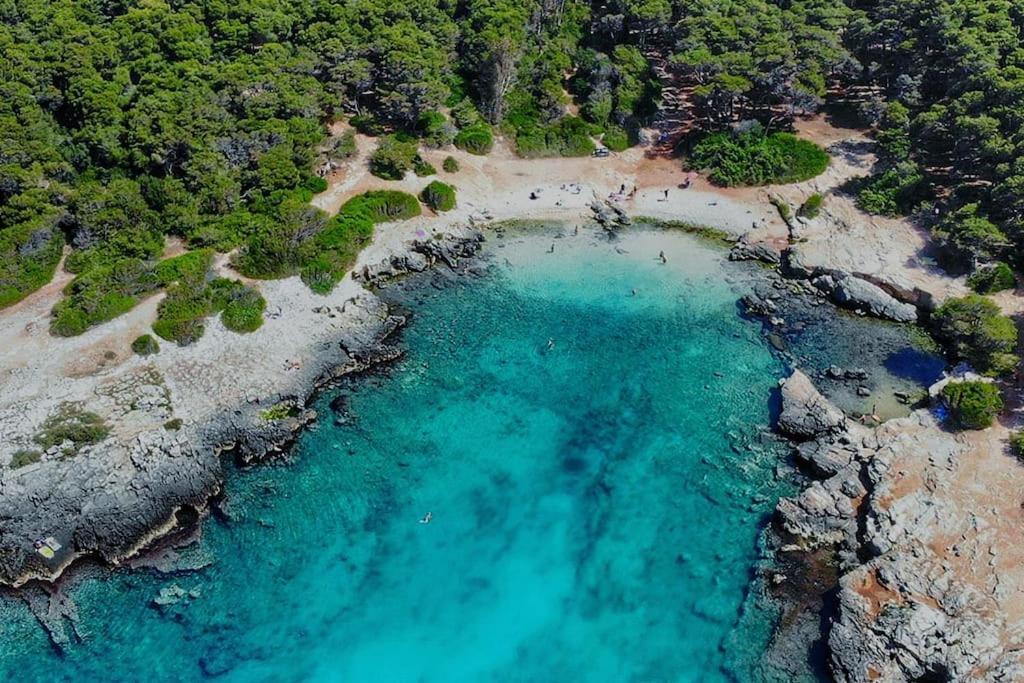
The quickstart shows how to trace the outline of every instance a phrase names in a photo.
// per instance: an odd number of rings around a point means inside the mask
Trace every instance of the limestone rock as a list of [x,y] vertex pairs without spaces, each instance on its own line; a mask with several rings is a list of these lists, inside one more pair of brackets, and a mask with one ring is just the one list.
[[901,322],[915,322],[918,317],[917,309],[913,304],[903,303],[878,286],[867,281],[844,273],[819,275],[812,280],[813,284],[828,295],[837,305],[885,319]]
[[816,389],[811,381],[803,372],[797,370],[788,378],[781,381],[782,411],[778,420],[778,429],[785,435],[799,439],[811,439],[827,434],[843,431],[846,427],[846,419],[842,412],[834,406]]

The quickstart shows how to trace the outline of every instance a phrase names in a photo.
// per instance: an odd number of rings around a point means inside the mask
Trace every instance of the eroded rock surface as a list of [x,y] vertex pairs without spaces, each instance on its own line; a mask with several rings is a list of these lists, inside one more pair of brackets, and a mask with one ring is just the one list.
[[[780,501],[777,510],[778,525],[805,548],[834,548],[841,570],[836,615],[828,629],[829,664],[834,678],[841,683],[923,681],[1024,681],[1024,550],[1019,542],[1024,492],[1024,468],[1005,450],[1006,428],[997,426],[985,431],[957,434],[947,431],[928,410],[922,410],[872,429],[853,422],[841,435],[827,433],[799,446],[797,457],[817,479],[796,497]],[[816,399],[809,402],[809,417],[792,422],[817,424],[822,410]],[[812,395],[803,386],[799,395]]]
[[[75,559],[89,554],[109,563],[119,563],[185,521],[192,521],[220,489],[224,476],[222,454],[228,452],[240,463],[250,463],[285,447],[300,427],[317,416],[305,407],[318,386],[337,378],[398,357],[402,350],[386,341],[404,322],[382,300],[348,278],[326,296],[315,295],[296,278],[259,283],[269,304],[262,328],[244,336],[227,331],[217,318],[208,321],[206,334],[188,348],[163,343],[160,353],[141,359],[130,352],[130,342],[150,327],[159,297],[144,301],[129,313],[75,338],[50,337],[46,328],[53,300],[41,292],[5,313],[0,330],[0,526],[0,583],[18,586],[34,579],[52,581]],[[70,452],[63,444],[41,451],[36,439],[47,418],[68,404],[80,405],[102,417],[111,430],[105,440]],[[476,251],[482,238],[476,231],[460,230],[406,243],[385,260],[411,271],[439,262],[453,267]],[[42,542],[49,538],[59,547],[51,556]],[[34,449],[36,462],[24,464],[23,452]]]

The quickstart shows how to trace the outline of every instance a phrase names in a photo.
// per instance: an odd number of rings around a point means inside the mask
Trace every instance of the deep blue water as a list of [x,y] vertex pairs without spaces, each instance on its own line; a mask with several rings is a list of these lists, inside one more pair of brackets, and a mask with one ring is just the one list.
[[[758,325],[738,317],[735,303],[745,285],[725,282],[721,253],[687,236],[636,230],[613,245],[590,233],[562,238],[513,236],[491,241],[492,267],[487,278],[453,280],[446,288],[421,287],[399,297],[414,316],[402,339],[408,355],[386,372],[349,380],[319,400],[320,422],[301,437],[290,460],[233,474],[226,486],[231,522],[210,521],[192,553],[213,560],[203,571],[170,576],[123,569],[74,589],[84,639],[58,657],[22,606],[5,601],[0,646],[0,673],[19,681],[308,681],[755,681],[771,677],[759,664],[776,619],[754,579],[761,529],[777,498],[793,486],[775,473],[785,450],[767,434],[771,390],[785,370],[763,340]],[[174,584],[199,595],[160,610],[150,603],[160,589]],[[345,413],[335,418],[327,404],[340,393],[347,397]]]

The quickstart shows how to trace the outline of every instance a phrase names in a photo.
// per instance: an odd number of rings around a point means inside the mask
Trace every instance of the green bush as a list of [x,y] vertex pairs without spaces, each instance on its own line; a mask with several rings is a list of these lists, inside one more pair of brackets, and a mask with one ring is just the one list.
[[222,311],[221,319],[226,328],[237,333],[246,333],[254,331],[263,324],[263,314],[267,302],[256,289],[240,282],[218,277],[209,286],[208,295],[212,311]]
[[814,193],[803,203],[798,211],[799,216],[810,219],[816,218],[820,213],[823,203],[823,199],[822,195],[818,193]]
[[447,173],[455,173],[459,171],[460,167],[459,163],[453,156],[448,156],[444,159],[442,169]]
[[176,431],[182,427],[183,423],[182,419],[178,418],[172,418],[164,423],[164,428],[169,431]]
[[528,119],[521,123],[521,127],[514,129],[516,154],[525,158],[534,158],[560,156],[567,157],[587,156],[593,151],[594,145],[591,136],[591,126],[579,117],[566,116],[548,125],[540,125]]
[[65,298],[56,304],[51,313],[50,333],[60,336],[73,336],[82,333],[91,327],[110,320],[130,310],[137,302],[140,296],[156,291],[160,285],[152,265],[137,258],[121,258],[107,262],[98,258],[88,262],[88,268],[64,288]]
[[866,180],[857,193],[857,204],[860,209],[870,214],[894,217],[910,213],[920,200],[924,178],[918,166],[912,162],[904,162],[896,166]]
[[361,114],[349,118],[349,124],[357,131],[365,135],[374,137],[382,135],[384,131],[383,124],[374,117],[366,114]]
[[800,182],[814,177],[824,172],[829,163],[829,156],[823,149],[811,142],[787,133],[773,133],[768,135],[758,126],[744,132],[736,133],[713,133],[707,136],[696,145],[690,158],[690,164],[693,168],[704,169],[713,183],[723,186],[781,184]]
[[970,271],[978,261],[992,260],[1003,254],[1011,245],[1007,235],[991,220],[985,214],[975,202],[960,207],[944,216],[932,230],[940,249],[940,264],[949,270],[955,272]]
[[1007,374],[1016,367],[1019,359],[1014,355],[1018,334],[1013,320],[1003,315],[995,303],[977,293],[960,298],[949,299],[933,313],[932,320],[936,335],[949,349],[954,361],[966,361],[979,371],[991,375]]
[[479,125],[486,125],[471,99],[466,98],[459,101],[456,105],[451,108],[451,115],[458,128],[463,129],[467,129]]
[[329,157],[336,160],[344,160],[349,159],[355,156],[358,150],[355,137],[355,132],[352,130],[347,130],[341,135],[336,138],[329,153]]
[[943,386],[942,395],[950,410],[950,414],[955,426],[961,429],[983,429],[989,427],[995,418],[1003,409],[1004,405],[999,389],[994,383],[977,381],[954,381]]
[[42,452],[38,450],[24,449],[20,449],[13,454],[9,465],[10,469],[17,469],[40,461],[42,456]]
[[58,215],[48,214],[22,223],[9,226],[0,226],[0,309],[11,305],[51,281],[58,265],[64,244],[63,236],[56,226]]
[[1019,459],[1024,459],[1024,429],[1017,429],[1012,432],[1009,439],[1009,443],[1012,451]]
[[372,174],[386,180],[401,180],[406,172],[413,169],[417,156],[417,144],[415,140],[407,140],[395,135],[390,135],[380,140],[377,147],[370,157],[369,167]]
[[157,263],[154,269],[157,282],[162,286],[166,286],[176,282],[184,282],[202,284],[205,280],[213,261],[213,249],[200,249],[184,253],[178,256],[163,260]]
[[604,146],[613,151],[618,152],[624,151],[634,144],[632,137],[625,129],[615,126],[608,126],[602,138],[602,142]]
[[490,126],[482,122],[474,124],[470,127],[462,129],[454,138],[454,144],[459,148],[476,155],[485,155],[489,153],[493,147],[493,135]]
[[973,273],[967,281],[971,289],[980,294],[988,294],[1014,288],[1016,284],[1016,279],[1010,266],[1004,262],[998,262],[983,267]]
[[153,325],[153,331],[164,340],[174,342],[181,346],[185,346],[199,339],[205,331],[204,319],[210,312],[210,304],[203,292],[195,292],[192,288],[176,285],[168,290],[168,294],[158,307],[157,319]]
[[426,177],[437,173],[436,168],[431,164],[418,155],[415,160],[413,169],[415,174],[419,177]]
[[34,438],[35,443],[44,451],[69,441],[72,445],[63,452],[64,457],[72,457],[84,446],[100,442],[109,435],[109,428],[103,419],[96,414],[85,410],[79,405],[67,403],[62,405],[55,414],[47,418],[42,425],[41,430]]
[[452,142],[454,135],[454,127],[448,121],[444,114],[438,111],[430,110],[421,113],[417,121],[416,130],[426,145],[436,148],[444,147]]
[[138,355],[145,356],[155,354],[159,352],[159,344],[150,334],[143,334],[135,339],[131,345],[132,351]]
[[364,213],[375,223],[410,219],[420,215],[421,211],[419,203],[415,196],[401,191],[391,190],[380,190],[366,192],[347,201],[341,208],[341,214],[355,214]]
[[421,194],[421,198],[424,203],[435,211],[440,212],[448,211],[454,208],[456,204],[455,189],[451,186],[445,183],[438,181],[433,181],[425,187]]

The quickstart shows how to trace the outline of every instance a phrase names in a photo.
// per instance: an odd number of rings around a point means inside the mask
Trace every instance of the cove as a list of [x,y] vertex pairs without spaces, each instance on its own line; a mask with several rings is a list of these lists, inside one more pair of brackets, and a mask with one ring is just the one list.
[[[533,226],[490,235],[486,249],[487,271],[479,277],[423,276],[389,287],[383,294],[413,318],[402,336],[406,357],[385,371],[348,379],[318,399],[319,422],[297,441],[290,458],[232,474],[226,485],[225,520],[209,520],[200,541],[183,552],[206,568],[178,575],[116,570],[73,589],[84,638],[58,656],[22,605],[4,598],[0,670],[23,681],[200,681],[754,681],[774,678],[762,660],[778,616],[755,578],[762,530],[779,496],[795,490],[785,467],[786,447],[769,434],[772,389],[787,371],[754,322],[738,316],[736,300],[758,281],[757,267],[726,264],[723,251],[682,233],[635,229],[612,241],[596,232]],[[155,608],[153,598],[173,584],[186,592],[175,604]]]

